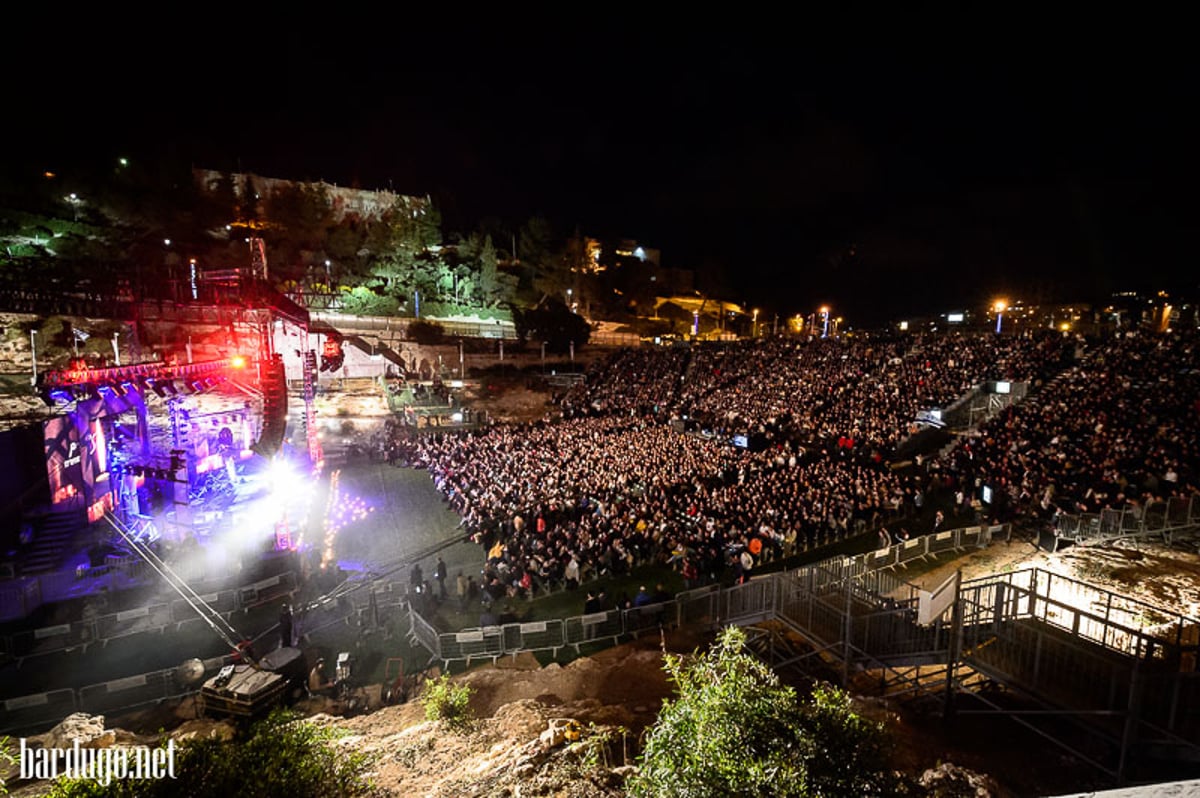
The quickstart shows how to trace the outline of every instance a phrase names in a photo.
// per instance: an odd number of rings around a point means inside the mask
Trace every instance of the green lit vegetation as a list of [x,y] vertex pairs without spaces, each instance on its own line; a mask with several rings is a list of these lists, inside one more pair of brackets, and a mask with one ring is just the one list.
[[279,711],[253,725],[244,738],[226,742],[209,739],[194,739],[176,749],[175,778],[112,781],[106,786],[91,780],[58,780],[48,794],[52,798],[152,798],[185,795],[195,798],[224,798],[231,795],[284,796],[291,798],[323,798],[327,796],[361,796],[373,794],[367,775],[373,761],[369,755],[336,744],[341,733],[299,720],[292,714]]
[[801,702],[792,688],[780,683],[778,676],[747,650],[745,632],[733,627],[724,630],[710,650],[687,657],[666,654],[665,666],[679,695],[665,704],[655,725],[648,731],[638,773],[627,782],[631,795],[658,798],[666,796],[851,796],[903,794],[903,786],[889,770],[887,736],[881,724],[866,719],[856,711],[848,694],[836,687],[819,685],[806,702]]
[[470,727],[471,721],[469,706],[471,691],[469,685],[460,685],[452,682],[447,674],[443,674],[437,678],[426,682],[421,692],[421,700],[427,721],[441,720],[452,728],[462,730]]

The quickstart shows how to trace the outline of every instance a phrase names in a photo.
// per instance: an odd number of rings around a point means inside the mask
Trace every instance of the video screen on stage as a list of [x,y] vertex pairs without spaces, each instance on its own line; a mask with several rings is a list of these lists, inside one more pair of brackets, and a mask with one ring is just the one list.
[[106,435],[101,420],[89,420],[82,436],[70,416],[59,416],[44,423],[44,447],[51,500],[55,504],[71,501],[82,501],[90,506],[100,496],[109,492]]

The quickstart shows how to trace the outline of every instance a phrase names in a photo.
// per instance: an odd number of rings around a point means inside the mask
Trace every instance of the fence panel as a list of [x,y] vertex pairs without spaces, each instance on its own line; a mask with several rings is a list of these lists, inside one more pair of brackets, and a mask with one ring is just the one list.
[[1127,509],[1123,514],[1122,521],[1122,532],[1128,533],[1132,533],[1140,531],[1143,525],[1143,513],[1140,507]]
[[564,623],[566,642],[575,646],[608,638],[615,640],[623,633],[623,620],[621,611],[617,610],[606,611],[567,619]]
[[76,622],[44,627],[13,635],[10,640],[11,653],[18,657],[28,657],[57,652],[93,642],[97,639],[96,630],[91,622]]
[[1160,502],[1155,502],[1146,505],[1144,515],[1145,527],[1147,531],[1161,531],[1166,527],[1168,507],[1166,503]]
[[1169,526],[1174,527],[1185,526],[1189,523],[1190,507],[1192,500],[1190,497],[1175,497],[1168,500],[1167,513],[1167,521]]
[[296,589],[294,573],[289,571],[241,588],[238,592],[239,606],[243,609],[250,609],[293,595]]
[[772,612],[774,604],[774,593],[775,581],[773,577],[752,580],[724,591],[723,600],[724,610],[721,621],[726,622],[735,621],[740,619],[756,617]]
[[[211,607],[217,614],[224,615],[233,611],[237,608],[237,593],[231,590],[217,592],[200,595],[200,599]],[[180,598],[171,603],[171,612],[172,620],[178,622],[190,620],[197,617],[197,612],[188,601]]]
[[96,619],[97,636],[103,640],[110,640],[138,633],[160,631],[167,626],[173,624],[171,608],[170,604],[160,604],[147,607],[137,608],[113,614],[101,616]]
[[62,689],[41,693],[17,697],[0,702],[4,712],[0,712],[0,732],[6,733],[20,731],[29,731],[52,727],[77,709],[75,691],[68,689]]
[[678,613],[674,602],[662,602],[631,608],[624,611],[624,628],[626,633],[636,635],[641,632],[653,629],[655,630],[666,624],[672,623]]
[[900,546],[893,545],[886,548],[874,550],[863,555],[868,567],[872,569],[878,569],[893,568],[898,562],[898,556],[900,552]]
[[940,554],[949,551],[953,551],[956,547],[956,541],[957,535],[955,531],[950,530],[939,532],[924,538],[927,544],[925,554],[935,557]]
[[957,531],[958,538],[956,542],[956,548],[962,550],[972,546],[977,547],[983,547],[987,545],[987,533],[983,527],[979,526],[972,526]]
[[443,658],[444,656],[440,642],[440,637],[430,624],[409,607],[410,627],[409,635],[412,640],[426,648],[435,658]]
[[464,659],[468,661],[482,657],[493,659],[505,653],[505,637],[503,627],[499,626],[490,626],[465,630],[449,635],[442,635],[441,638],[452,637],[457,649],[454,656],[444,656],[443,659]]
[[160,701],[182,692],[182,688],[177,685],[173,668],[133,676],[80,688],[79,693],[79,707],[83,711],[95,714],[104,714],[119,710],[125,710]]
[[690,625],[713,626],[719,621],[718,612],[720,595],[718,586],[714,585],[681,593],[676,596],[677,621],[679,625]]
[[[549,620],[551,621],[528,622],[517,625],[520,639],[520,650],[534,651],[539,650],[551,650],[556,651],[566,644],[564,629],[564,622],[560,620]],[[506,651],[514,651],[506,647]]]
[[897,564],[903,565],[916,559],[922,559],[928,554],[928,544],[930,536],[923,536],[906,541],[899,545],[897,555]]
[[1122,528],[1122,511],[1106,508],[1101,511],[1100,518],[1099,533],[1103,536],[1119,534]]

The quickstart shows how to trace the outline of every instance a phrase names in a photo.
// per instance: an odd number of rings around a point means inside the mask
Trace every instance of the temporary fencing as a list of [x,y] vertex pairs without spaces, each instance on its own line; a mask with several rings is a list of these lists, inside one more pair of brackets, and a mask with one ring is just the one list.
[[96,622],[97,637],[105,643],[112,640],[131,635],[147,632],[160,632],[167,627],[173,625],[171,604],[160,604],[137,608],[99,617]]
[[1121,509],[1103,509],[1100,513],[1061,514],[1054,520],[1055,538],[1070,540],[1080,544],[1097,543],[1116,538],[1154,534],[1163,536],[1169,540],[1173,533],[1193,530],[1200,526],[1200,498],[1190,497],[1174,497],[1165,501],[1150,502],[1143,506],[1132,506]]
[[78,709],[92,714],[105,714],[120,710],[129,710],[188,693],[188,689],[178,682],[174,669],[166,669],[82,687],[78,691]]
[[0,715],[0,733],[4,733],[42,727],[56,723],[77,709],[75,690],[62,689],[12,698],[0,703],[4,710]]

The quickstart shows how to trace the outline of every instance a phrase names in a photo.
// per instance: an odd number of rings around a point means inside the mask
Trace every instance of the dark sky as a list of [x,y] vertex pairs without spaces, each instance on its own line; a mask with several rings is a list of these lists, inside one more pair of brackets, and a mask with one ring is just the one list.
[[[730,298],[792,314],[829,302],[862,323],[924,311],[944,311],[997,296],[1075,300],[1130,286],[1195,290],[1197,141],[1197,71],[1187,49],[1164,42],[1109,39],[1082,49],[1083,35],[985,43],[986,24],[948,36],[867,41],[763,21],[752,34],[713,27],[702,33],[645,29],[627,21],[566,28],[549,35],[448,26],[439,33],[333,44],[278,30],[199,44],[165,36],[127,48],[72,41],[75,92],[38,91],[37,111],[14,133],[29,158],[84,152],[150,158],[167,152],[201,166],[431,195],[443,210],[446,232],[467,232],[488,216],[509,224],[542,214],[560,231],[633,238],[662,250],[664,265],[695,268],[702,285],[723,286]],[[8,54],[1,64],[15,89],[19,63]]]

